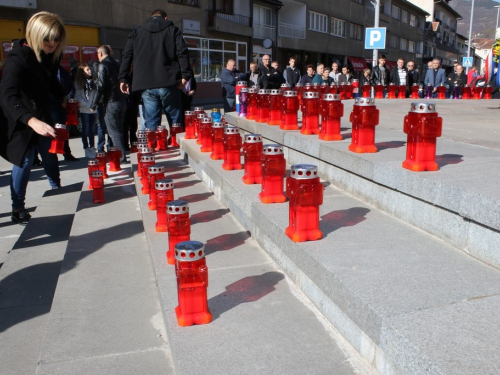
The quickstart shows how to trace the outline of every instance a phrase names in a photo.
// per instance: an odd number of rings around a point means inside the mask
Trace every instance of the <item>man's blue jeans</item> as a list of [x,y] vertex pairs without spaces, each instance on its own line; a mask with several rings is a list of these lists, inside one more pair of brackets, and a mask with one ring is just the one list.
[[142,93],[142,97],[144,106],[145,124],[146,128],[153,130],[156,130],[161,123],[162,110],[164,111],[170,126],[174,123],[181,123],[181,92],[175,85],[164,88],[150,89],[146,90]]
[[[99,103],[97,108],[98,118],[98,131],[97,129],[98,141],[97,148],[99,151],[103,151],[106,142],[106,138],[107,130],[104,118],[105,114],[105,109],[102,103]],[[107,143],[106,148],[108,148],[112,146],[112,142],[110,137],[108,135],[108,139]]]
[[[21,167],[13,166],[10,183],[12,206],[13,210],[18,210],[24,208],[25,197],[35,153],[35,146],[33,146],[27,151]],[[50,138],[39,135],[36,145],[37,152],[39,152],[43,162],[43,167],[51,187],[55,188],[60,186],[60,180],[58,160],[57,154],[53,154],[48,152],[50,148],[52,140]]]

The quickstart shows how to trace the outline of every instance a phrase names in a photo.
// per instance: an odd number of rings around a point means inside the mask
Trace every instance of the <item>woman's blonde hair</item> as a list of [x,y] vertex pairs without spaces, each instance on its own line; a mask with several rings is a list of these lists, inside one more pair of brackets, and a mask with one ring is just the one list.
[[60,56],[66,45],[66,30],[62,20],[57,14],[44,11],[35,14],[29,19],[26,30],[26,39],[29,45],[34,51],[39,62],[41,62],[41,56],[44,39],[51,41],[57,39],[61,39],[54,53],[53,61],[56,61]]

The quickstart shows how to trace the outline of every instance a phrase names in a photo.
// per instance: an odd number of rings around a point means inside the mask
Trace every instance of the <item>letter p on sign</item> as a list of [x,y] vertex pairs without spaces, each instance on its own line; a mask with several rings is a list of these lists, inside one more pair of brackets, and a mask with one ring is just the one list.
[[385,49],[386,31],[386,27],[380,28],[366,28],[365,43],[365,49]]

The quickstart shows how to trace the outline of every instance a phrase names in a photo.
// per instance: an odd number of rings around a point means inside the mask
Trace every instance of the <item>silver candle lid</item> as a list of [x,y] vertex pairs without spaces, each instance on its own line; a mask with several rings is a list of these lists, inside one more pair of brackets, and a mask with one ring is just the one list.
[[212,123],[213,121],[214,120],[210,117],[204,117],[201,119],[201,123],[205,123],[204,124],[208,123]]
[[288,91],[284,91],[283,96],[286,97],[297,97],[298,95],[298,91],[290,90],[286,90]]
[[139,147],[142,145],[138,145],[138,153],[141,154],[151,154],[155,152],[155,150],[154,148],[146,147]]
[[282,95],[282,91],[278,89],[274,89],[270,90],[270,95]]
[[99,151],[95,153],[96,157],[97,158],[101,158],[106,157],[106,153],[104,152],[99,152]]
[[340,95],[338,94],[323,94],[323,101],[340,101]]
[[118,147],[113,147],[115,146],[111,147],[108,148],[108,152],[111,152],[109,151],[114,152],[119,151]]
[[99,170],[100,171],[92,171],[91,173],[91,177],[103,177],[103,172]]
[[178,128],[182,127],[182,124],[178,123],[175,123],[173,124],[172,125],[173,128]]
[[318,167],[314,165],[306,164],[296,164],[291,167],[291,170],[290,177],[296,179],[313,179],[318,177]]
[[306,91],[304,92],[303,93],[303,99],[319,99],[320,95],[319,92],[315,91]]
[[268,95],[270,94],[270,90],[268,89],[259,89],[258,92],[259,95]]
[[194,115],[194,111],[186,111],[184,112],[185,116],[190,116]]
[[189,206],[187,201],[179,200],[175,200],[167,203],[167,208],[166,210],[168,214],[177,215],[188,213],[189,213]]
[[140,155],[140,160],[142,163],[153,162],[155,161],[154,156],[149,154],[144,154]]
[[164,173],[164,166],[157,164],[153,164],[155,165],[148,166],[148,173],[151,174],[159,174]]
[[225,126],[225,124],[221,122],[215,122],[212,124],[212,128],[224,128]]
[[354,105],[359,106],[375,106],[375,102],[374,98],[356,98],[354,104]]
[[99,162],[99,160],[93,159],[92,159],[90,160],[88,160],[88,166],[93,166],[101,164]]
[[255,87],[248,88],[248,93],[252,93],[253,94],[258,93],[259,88],[258,90],[258,88],[254,86]]
[[247,143],[262,143],[262,135],[260,134],[245,134],[244,138],[244,142]]
[[195,107],[194,110],[195,112],[200,111],[204,111],[204,108],[202,107]]
[[200,119],[207,117],[207,114],[205,113],[199,113],[198,115],[197,113],[197,118]]
[[203,243],[196,241],[185,241],[175,244],[175,260],[183,262],[191,262],[200,260],[205,257],[205,249]]
[[239,134],[239,128],[234,126],[230,126],[226,125],[224,129],[224,134]]
[[237,85],[240,86],[247,86],[247,82],[245,81],[237,81]]
[[66,130],[67,126],[66,128],[66,125],[62,124],[55,124],[55,129],[62,129]]
[[282,155],[283,153],[283,149],[282,145],[276,144],[265,144],[267,145],[263,145],[263,154],[266,155]]
[[158,190],[167,190],[172,189],[174,188],[174,184],[172,179],[160,179],[155,181],[155,189]]
[[412,103],[410,112],[419,113],[435,113],[436,109],[435,104],[427,103]]
[[245,87],[243,87],[240,89],[240,93],[248,93],[248,89],[245,85]]

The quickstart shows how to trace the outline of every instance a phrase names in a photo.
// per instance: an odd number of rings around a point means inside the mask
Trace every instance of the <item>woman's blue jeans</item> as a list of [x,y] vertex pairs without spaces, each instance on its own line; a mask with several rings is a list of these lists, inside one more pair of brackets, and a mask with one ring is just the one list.
[[80,113],[81,120],[82,126],[81,134],[83,146],[84,149],[90,147],[94,148],[95,144],[95,138],[94,130],[98,121],[98,113]]
[[[26,191],[34,158],[35,151],[35,147],[33,146],[28,149],[21,167],[13,166],[10,184],[12,204],[13,210],[18,210],[25,207],[25,199]],[[60,186],[60,178],[58,160],[57,154],[48,153],[51,145],[51,138],[39,135],[35,145],[41,157],[46,176],[52,188],[56,188]]]

